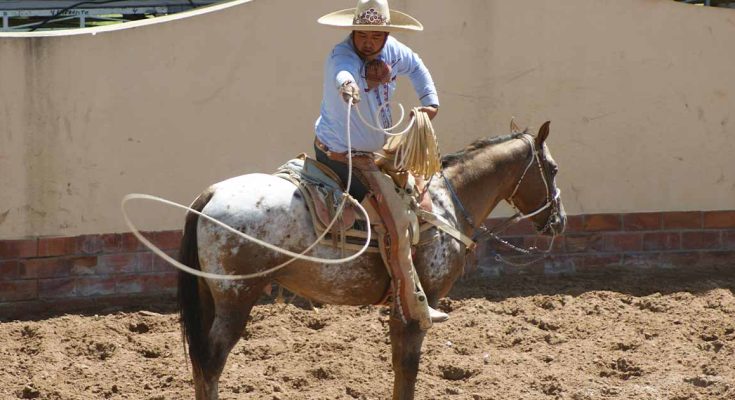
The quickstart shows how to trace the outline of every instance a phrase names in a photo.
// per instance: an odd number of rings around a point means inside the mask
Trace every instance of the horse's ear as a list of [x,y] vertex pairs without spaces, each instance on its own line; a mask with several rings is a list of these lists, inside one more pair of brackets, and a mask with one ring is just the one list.
[[550,121],[546,121],[541,127],[537,136],[536,137],[536,144],[540,149],[547,138],[549,134]]
[[515,121],[515,117],[513,117],[511,118],[510,127],[510,133],[513,134],[517,133],[521,133],[522,131]]

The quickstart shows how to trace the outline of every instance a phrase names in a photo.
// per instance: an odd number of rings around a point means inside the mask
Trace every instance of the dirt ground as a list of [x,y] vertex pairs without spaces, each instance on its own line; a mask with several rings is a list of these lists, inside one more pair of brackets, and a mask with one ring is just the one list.
[[[594,277],[553,278],[521,277],[488,279],[474,276],[459,283],[441,307],[452,315],[449,322],[433,327],[425,339],[416,399],[528,400],[533,399],[659,399],[686,400],[735,399],[735,278],[715,272],[700,276],[672,277],[623,274]],[[123,399],[160,400],[193,398],[191,375],[184,358],[176,313],[162,307],[89,315],[68,315],[35,320],[0,323],[0,399]],[[264,304],[257,306],[242,339],[231,354],[219,388],[222,399],[390,399],[392,379],[386,315],[377,307],[320,307],[317,312],[298,305]]]

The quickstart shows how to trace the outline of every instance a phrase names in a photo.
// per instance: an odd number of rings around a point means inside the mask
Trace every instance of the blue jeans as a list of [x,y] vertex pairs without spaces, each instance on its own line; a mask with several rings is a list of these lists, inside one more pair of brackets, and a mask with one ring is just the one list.
[[[343,184],[346,185],[348,177],[348,165],[342,162],[330,159],[327,154],[315,145],[314,148],[317,161],[318,161],[326,165],[336,173],[341,179]],[[349,194],[359,202],[363,200],[369,192],[367,185],[363,181],[358,169],[353,168],[352,180]]]

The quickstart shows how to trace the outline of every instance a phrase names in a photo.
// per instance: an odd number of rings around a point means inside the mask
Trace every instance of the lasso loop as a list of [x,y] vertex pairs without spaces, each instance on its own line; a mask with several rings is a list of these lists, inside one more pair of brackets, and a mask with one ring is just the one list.
[[[347,186],[345,193],[333,219],[316,241],[300,253],[296,253],[279,247],[243,233],[222,222],[189,207],[155,196],[144,194],[128,194],[121,200],[121,208],[124,219],[134,236],[154,253],[182,271],[204,278],[222,280],[243,280],[263,277],[279,270],[297,260],[303,260],[317,263],[330,264],[341,264],[355,260],[359,257],[368,249],[371,239],[371,226],[369,217],[365,209],[349,195],[352,179],[352,158],[351,154],[350,113],[352,106],[352,99],[348,101],[347,117],[348,163],[349,164]],[[164,252],[143,236],[130,219],[125,208],[127,202],[134,199],[151,200],[183,209],[196,214],[224,228],[228,231],[247,240],[251,241],[276,252],[292,257],[291,259],[270,269],[250,274],[238,275],[216,274],[200,271],[185,265]],[[337,259],[327,259],[309,256],[305,255],[324,239],[343,211],[348,199],[358,208],[366,219],[367,233],[365,244],[358,252],[348,257]]]
[[387,136],[402,136],[411,129],[415,121],[415,114],[409,122],[408,126],[402,131],[398,133],[389,132],[396,128],[402,123],[405,116],[405,113],[403,105],[399,103],[398,105],[401,112],[401,116],[396,124],[391,127],[387,128],[381,128],[380,124],[378,119],[382,112],[386,107],[390,105],[390,102],[386,102],[380,106],[376,114],[375,119],[375,125],[371,124],[362,114],[357,106],[355,108],[360,119],[366,126]]

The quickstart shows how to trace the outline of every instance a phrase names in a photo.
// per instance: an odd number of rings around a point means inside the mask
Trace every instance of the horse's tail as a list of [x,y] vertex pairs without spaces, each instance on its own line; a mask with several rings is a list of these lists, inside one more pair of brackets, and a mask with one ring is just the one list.
[[[190,358],[193,368],[199,369],[206,353],[206,344],[207,334],[204,330],[203,311],[201,305],[199,281],[198,277],[183,271],[179,271],[178,282],[178,301],[182,336],[186,347],[188,343]],[[197,228],[199,215],[189,212],[187,215],[179,252],[179,261],[193,269],[200,270],[200,265],[198,251]],[[200,212],[210,200],[214,192],[213,190],[207,190],[198,197],[190,207]],[[205,299],[206,303],[211,303],[210,299]]]

